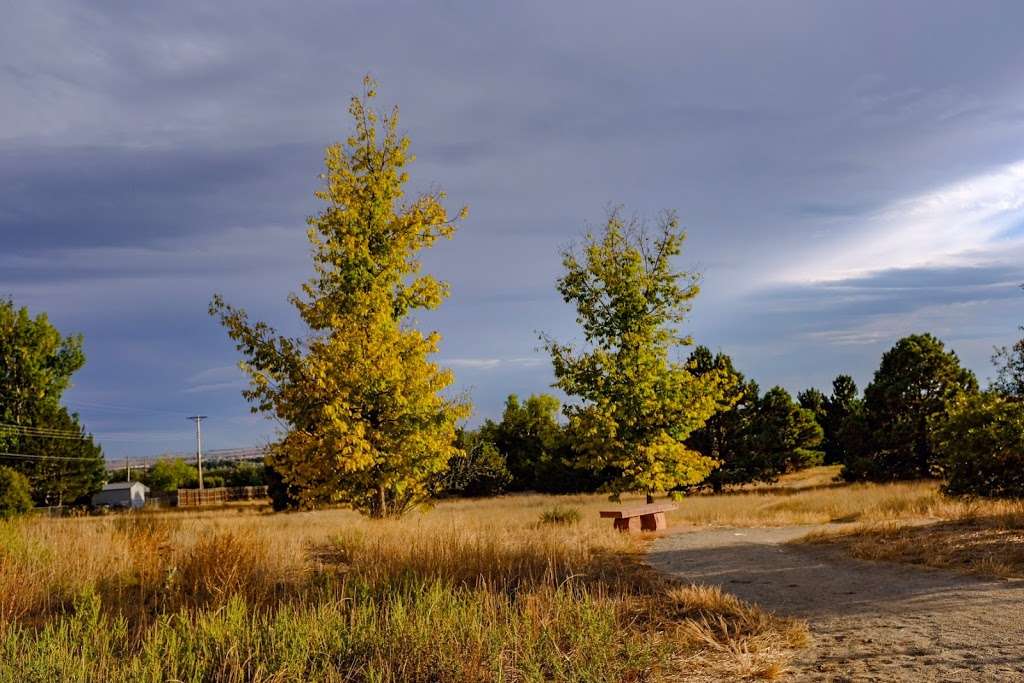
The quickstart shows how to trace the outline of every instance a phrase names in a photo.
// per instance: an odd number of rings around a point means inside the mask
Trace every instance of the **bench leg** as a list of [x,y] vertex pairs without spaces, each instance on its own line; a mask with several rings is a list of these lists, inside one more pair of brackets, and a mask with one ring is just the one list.
[[639,518],[635,517],[630,517],[628,518],[617,518],[613,520],[614,528],[622,532],[641,531],[641,526]]
[[655,513],[641,516],[641,529],[644,531],[659,531],[667,528],[667,523],[666,516],[664,512]]

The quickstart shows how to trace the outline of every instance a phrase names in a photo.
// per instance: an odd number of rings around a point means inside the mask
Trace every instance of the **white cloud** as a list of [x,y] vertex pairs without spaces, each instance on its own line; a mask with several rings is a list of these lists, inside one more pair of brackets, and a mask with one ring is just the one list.
[[447,358],[439,360],[440,365],[460,368],[488,370],[506,367],[518,367],[522,368],[537,367],[547,362],[547,358],[536,357],[501,358],[491,357],[463,357],[461,358]]
[[1008,234],[1024,222],[1024,160],[989,173],[972,177],[926,193],[895,202],[856,225],[851,225],[843,241],[831,243],[827,248],[796,254],[796,264],[780,272],[777,279],[787,282],[825,282],[860,276],[886,269],[982,265],[1003,260],[1007,251],[1024,246],[1024,239]]
[[188,386],[182,393],[203,393],[226,390],[237,390],[247,387],[247,382],[239,368],[235,366],[221,366],[208,369],[195,374],[187,379]]

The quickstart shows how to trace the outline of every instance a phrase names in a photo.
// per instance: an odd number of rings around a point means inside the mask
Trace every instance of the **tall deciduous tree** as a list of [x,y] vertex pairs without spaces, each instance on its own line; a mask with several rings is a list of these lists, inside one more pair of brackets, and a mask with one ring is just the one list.
[[21,453],[40,454],[40,458],[24,460],[18,467],[29,479],[34,500],[38,505],[57,506],[79,502],[87,502],[87,496],[101,489],[107,476],[106,465],[101,448],[80,423],[78,415],[62,407],[45,415],[40,421],[51,432],[42,432],[36,435],[23,437],[18,447]]
[[[16,309],[11,299],[0,299],[0,424],[24,427],[43,427],[42,420],[58,411],[62,394],[68,388],[72,374],[82,367],[85,361],[81,335],[64,336],[51,324],[45,314],[38,314],[33,318],[26,307]],[[0,430],[0,450],[11,450],[17,446],[19,436],[12,430]]]
[[697,274],[676,270],[672,260],[680,254],[685,236],[674,213],[665,213],[653,234],[637,221],[625,221],[618,210],[610,212],[602,232],[586,234],[581,254],[569,249],[563,253],[564,274],[558,281],[558,290],[566,302],[573,304],[588,347],[583,351],[545,337],[545,344],[553,360],[556,386],[579,401],[565,407],[577,454],[591,469],[607,473],[606,488],[614,492],[637,490],[652,494],[703,481],[717,464],[713,459],[686,446],[685,439],[721,407],[725,379],[717,370],[699,376],[690,372],[685,362],[670,360],[670,351],[693,342],[679,329],[699,291]]
[[861,452],[847,461],[843,471],[843,477],[852,480],[866,479],[880,481],[917,478],[934,476],[939,463],[933,445],[933,426],[941,421],[955,401],[964,395],[978,392],[978,383],[972,372],[961,367],[957,354],[946,350],[941,341],[929,334],[915,334],[901,339],[884,355],[871,383],[865,390],[863,417],[864,443],[860,446]]
[[416,330],[410,315],[416,311],[436,308],[448,294],[447,284],[421,273],[420,253],[440,239],[453,236],[457,216],[450,216],[443,203],[445,194],[436,190],[403,203],[409,140],[398,134],[398,111],[379,116],[370,105],[375,96],[373,80],[366,78],[364,96],[352,98],[350,109],[356,129],[346,142],[326,148],[324,186],[315,194],[326,206],[308,222],[315,274],[291,300],[308,330],[300,339],[281,336],[265,323],[250,324],[245,313],[215,296],[211,305],[245,357],[242,367],[250,374],[251,388],[244,393],[257,410],[272,412],[288,429],[272,450],[269,463],[306,505],[338,501],[377,517],[401,514],[429,495],[431,483],[457,449],[455,443],[456,422],[469,414],[468,404],[441,394],[453,381],[452,374],[429,359],[438,350],[439,334]]
[[0,451],[30,456],[4,459],[3,463],[27,476],[35,502],[41,505],[60,505],[72,502],[99,489],[105,475],[105,464],[101,449],[81,425],[78,416],[60,405],[62,394],[70,385],[71,377],[85,362],[81,335],[62,336],[43,313],[32,317],[26,307],[16,309],[11,299],[0,299]]

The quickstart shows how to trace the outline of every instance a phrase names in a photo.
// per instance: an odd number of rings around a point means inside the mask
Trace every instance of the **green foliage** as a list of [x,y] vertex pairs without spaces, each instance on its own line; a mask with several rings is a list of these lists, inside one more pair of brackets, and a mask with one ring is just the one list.
[[827,397],[819,390],[815,388],[810,388],[798,393],[797,398],[800,407],[811,412],[819,424],[822,424],[827,406]]
[[[181,488],[195,488],[198,484],[198,472],[196,467],[179,458],[161,458],[152,464],[148,470],[142,475],[141,480],[154,491],[166,493],[174,492]],[[208,478],[204,476],[204,486],[213,486],[209,482]]]
[[699,376],[692,374],[685,363],[670,361],[669,352],[692,341],[678,330],[699,291],[697,274],[677,271],[672,260],[680,254],[685,236],[674,213],[665,213],[654,235],[637,222],[624,221],[619,211],[612,211],[599,235],[588,231],[580,254],[568,249],[563,254],[564,275],[558,280],[558,290],[566,302],[574,305],[588,348],[580,351],[545,337],[545,345],[552,358],[557,387],[579,401],[566,407],[573,449],[582,464],[601,474],[609,491],[643,490],[649,494],[703,481],[717,464],[686,445],[686,438],[720,408],[725,380],[715,371]]
[[581,514],[578,509],[556,505],[549,509],[542,512],[540,519],[540,524],[553,525],[573,525],[578,524],[581,519]]
[[299,496],[299,491],[298,487],[285,481],[284,477],[269,463],[265,466],[264,477],[268,488],[268,492],[273,510],[277,512],[295,510],[302,508],[302,502]]
[[508,396],[501,421],[497,423],[488,420],[480,429],[484,437],[492,441],[505,460],[512,477],[509,490],[517,491],[532,490],[552,493],[590,491],[597,487],[596,479],[589,470],[574,466],[565,428],[557,422],[557,414],[561,405],[559,399],[547,394],[531,395],[522,403],[515,394]]
[[820,420],[824,435],[822,447],[824,452],[824,460],[826,464],[843,464],[849,461],[853,453],[862,452],[865,438],[863,419],[863,403],[859,396],[857,385],[851,376],[843,374],[834,378],[832,394],[826,399],[823,415]]
[[265,484],[265,467],[262,463],[240,461],[232,464],[222,472],[217,471],[225,480],[225,484],[232,487],[249,486],[259,486]]
[[[997,375],[992,384],[992,389],[1001,394],[1019,400],[1024,400],[1024,337],[1009,347],[1001,347],[996,349],[992,359],[997,368]],[[1023,326],[1020,331],[1024,331]]]
[[0,299],[0,451],[29,454],[43,457],[17,460],[8,464],[28,478],[34,500],[41,505],[61,505],[84,498],[101,487],[105,473],[102,451],[80,424],[78,417],[60,405],[61,395],[70,385],[71,376],[85,363],[81,335],[63,337],[43,313],[31,318],[27,308],[16,309],[11,299]]
[[0,519],[5,519],[22,514],[32,509],[33,502],[30,492],[30,485],[28,480],[23,474],[9,467],[0,466]]
[[343,599],[319,603],[286,603],[270,611],[234,598],[217,610],[171,612],[137,636],[122,619],[104,614],[98,602],[80,601],[78,607],[43,627],[15,624],[0,627],[0,682],[31,683],[53,681],[103,681],[111,683],[159,683],[165,681],[406,681],[412,683],[458,683],[466,681],[636,681],[649,679],[652,671],[670,671],[679,657],[699,653],[696,647],[623,622],[618,605],[584,589],[561,589],[524,600],[514,591],[498,595],[453,588],[438,581],[417,581],[406,587],[378,593],[360,585]]
[[[58,412],[61,395],[70,384],[70,378],[85,362],[80,335],[64,337],[48,320],[45,314],[39,314],[33,319],[26,308],[15,309],[12,299],[0,299],[0,423],[30,427],[39,426],[38,419]],[[8,431],[0,431],[0,450],[10,451],[19,448],[19,436]]]
[[961,367],[955,352],[946,351],[941,341],[929,334],[906,336],[884,354],[872,382],[865,391],[862,430],[864,442],[857,453],[846,462],[842,475],[848,480],[887,481],[935,476],[939,464],[932,442],[932,425],[939,423],[954,403],[963,395],[977,392],[978,386],[973,373]]
[[724,390],[720,405],[722,409],[710,417],[703,427],[692,432],[686,443],[696,451],[717,461],[719,465],[699,486],[709,486],[718,493],[726,486],[774,479],[776,473],[765,464],[753,447],[751,436],[757,412],[759,388],[754,381],[747,382],[743,374],[734,368],[732,359],[722,352],[713,356],[706,346],[697,346],[689,357],[690,371],[699,376],[717,371],[722,378]]
[[440,488],[443,493],[449,495],[460,495],[476,497],[497,495],[505,491],[513,479],[506,466],[506,461],[493,442],[489,440],[479,431],[468,431],[460,429],[457,433],[457,443],[458,451],[449,462],[448,468],[441,480]]
[[822,429],[812,412],[799,406],[783,387],[773,387],[759,400],[753,436],[754,448],[770,471],[777,475],[822,463],[822,453],[816,449],[821,445],[823,437]]
[[244,311],[229,306],[217,295],[211,303],[211,314],[218,315],[244,357],[252,387],[244,393],[255,409],[272,413],[288,430],[271,452],[270,463],[307,506],[340,502],[375,517],[400,515],[428,497],[433,483],[455,453],[455,424],[470,413],[467,402],[442,395],[454,377],[429,359],[437,352],[440,336],[435,332],[424,334],[414,327],[413,313],[438,307],[448,294],[448,285],[420,272],[422,251],[455,232],[455,222],[465,211],[449,217],[442,192],[426,193],[403,203],[409,140],[398,134],[398,114],[378,115],[369,104],[375,94],[373,80],[366,78],[364,96],[352,98],[350,109],[356,129],[346,142],[327,148],[323,188],[315,194],[326,206],[309,220],[314,275],[291,300],[307,330],[299,339],[280,336],[264,322],[250,324]]
[[[59,506],[67,504],[88,502],[89,496],[102,488],[106,475],[106,465],[101,449],[80,423],[77,414],[70,413],[62,406],[52,412],[39,415],[36,423],[49,429],[58,430],[66,436],[60,439],[42,436],[22,436],[18,447],[21,452],[44,455],[44,458],[25,460],[16,467],[28,477],[35,502],[43,506]],[[67,438],[76,433],[79,438]]]
[[950,408],[948,418],[938,418],[935,425],[935,448],[947,480],[943,491],[952,495],[969,495],[989,497],[1024,497],[1024,403],[1010,400],[994,393],[962,395]]

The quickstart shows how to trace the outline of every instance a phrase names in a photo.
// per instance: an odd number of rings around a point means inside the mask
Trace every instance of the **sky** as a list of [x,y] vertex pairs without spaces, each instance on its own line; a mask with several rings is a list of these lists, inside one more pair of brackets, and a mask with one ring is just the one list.
[[402,130],[412,139],[411,193],[440,187],[471,212],[455,237],[425,256],[425,269],[450,283],[452,298],[417,322],[443,334],[439,355],[475,404],[474,422],[499,415],[506,395],[550,391],[552,373],[537,334],[578,340],[573,311],[556,294],[560,252],[615,205],[652,222],[664,208],[677,210],[689,236],[678,266],[703,273],[702,292],[685,327],[697,342],[731,355],[739,369],[766,387],[827,389],[837,373],[851,373],[863,388],[885,350],[906,333],[934,332],[985,382],[993,346],[1014,342],[1024,314],[1024,46],[1024,5],[1016,2],[478,2],[67,2],[5,3],[0,38],[0,294],[49,317],[65,333],[82,333],[88,360],[64,398],[113,459],[193,449],[192,414],[202,413],[208,449],[264,445],[277,426],[247,410],[237,352],[207,308],[214,292],[287,333],[301,332],[287,298],[311,272],[304,220],[314,212],[324,146],[348,136],[347,104],[369,72],[379,81],[379,103],[400,105]]

